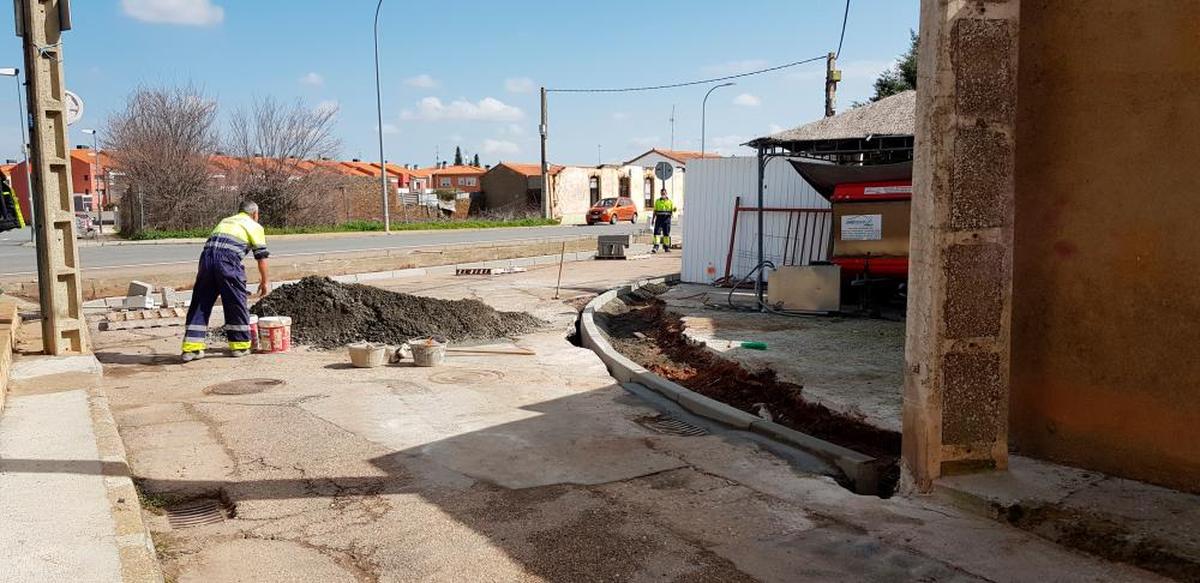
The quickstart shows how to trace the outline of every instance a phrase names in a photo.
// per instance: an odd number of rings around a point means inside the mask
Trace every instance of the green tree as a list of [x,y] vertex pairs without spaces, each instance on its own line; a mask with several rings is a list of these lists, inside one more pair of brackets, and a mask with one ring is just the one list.
[[459,166],[463,165],[464,161],[462,152],[460,147],[456,147],[456,149],[454,161],[454,165]]
[[474,156],[473,160],[472,165],[477,168],[482,168],[481,164],[480,159],[478,154],[476,153]]
[[875,93],[870,101],[874,102],[882,99],[917,87],[918,56],[919,36],[915,31],[910,31],[911,39],[911,44],[906,53],[899,57],[894,66],[881,73],[874,84]]

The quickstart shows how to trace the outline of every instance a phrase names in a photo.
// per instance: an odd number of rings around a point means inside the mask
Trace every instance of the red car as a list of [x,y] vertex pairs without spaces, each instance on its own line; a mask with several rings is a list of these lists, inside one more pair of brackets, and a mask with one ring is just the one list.
[[586,221],[588,225],[606,222],[610,224],[615,224],[621,221],[628,221],[637,224],[638,216],[638,209],[634,202],[627,197],[607,198],[599,200],[588,212],[586,216]]

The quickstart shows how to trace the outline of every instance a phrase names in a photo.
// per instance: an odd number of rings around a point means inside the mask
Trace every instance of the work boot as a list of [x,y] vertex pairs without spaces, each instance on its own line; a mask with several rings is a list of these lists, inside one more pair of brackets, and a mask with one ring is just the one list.
[[231,351],[230,355],[235,358],[240,358],[248,356],[251,354],[251,351],[247,349],[248,350],[235,350]]
[[181,357],[182,363],[187,363],[198,360],[203,359],[205,355],[204,351],[196,351],[194,352],[184,352]]
[[670,253],[672,252],[670,247],[669,246],[665,246],[664,248],[664,252],[669,254]]
[[653,248],[652,246],[651,254],[652,253],[656,254],[658,251],[658,247],[656,244]]

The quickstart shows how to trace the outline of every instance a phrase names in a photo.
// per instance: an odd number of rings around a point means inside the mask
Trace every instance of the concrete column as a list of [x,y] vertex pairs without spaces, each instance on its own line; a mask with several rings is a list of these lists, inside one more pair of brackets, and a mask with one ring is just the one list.
[[922,0],[911,261],[903,418],[903,458],[907,481],[924,491],[942,474],[981,469],[1002,469],[1007,466],[1008,410],[1013,245],[1015,121],[1020,0]]

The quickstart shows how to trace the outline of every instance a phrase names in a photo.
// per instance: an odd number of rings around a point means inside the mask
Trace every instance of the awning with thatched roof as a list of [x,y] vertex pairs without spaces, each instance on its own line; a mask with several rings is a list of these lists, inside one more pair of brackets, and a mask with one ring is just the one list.
[[[859,162],[872,163],[886,163],[910,159],[915,131],[916,91],[907,91],[855,108],[835,116],[826,118],[792,129],[755,139],[746,145],[758,149],[782,149],[801,156],[815,157],[843,163]],[[864,159],[855,159],[865,154]]]

